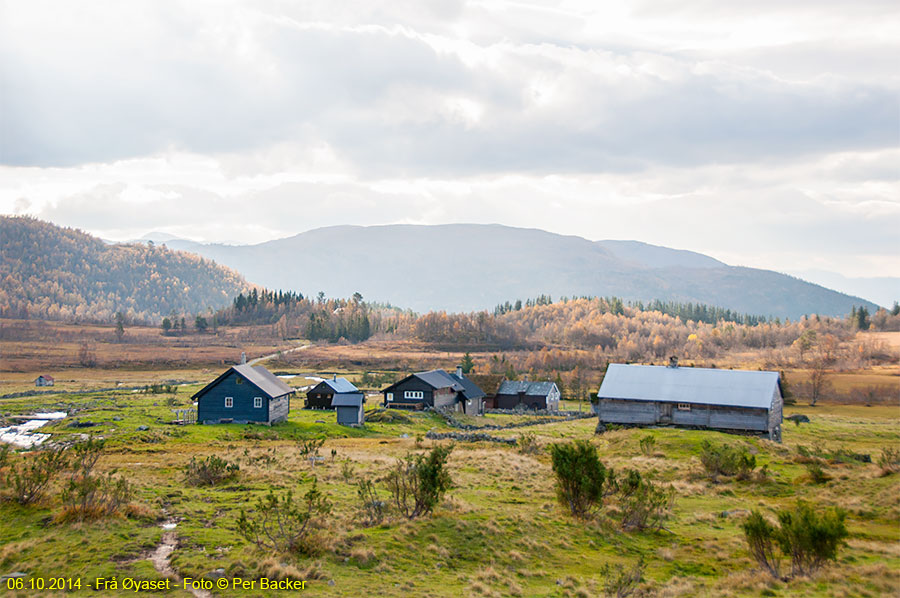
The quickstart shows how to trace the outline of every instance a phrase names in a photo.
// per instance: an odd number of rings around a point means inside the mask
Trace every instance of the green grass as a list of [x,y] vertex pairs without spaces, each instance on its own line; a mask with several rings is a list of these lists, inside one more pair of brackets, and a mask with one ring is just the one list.
[[[516,448],[485,443],[457,444],[448,463],[455,486],[433,516],[410,522],[393,519],[379,527],[363,528],[357,516],[355,480],[362,476],[378,480],[397,458],[417,449],[416,436],[449,429],[440,417],[424,413],[410,413],[410,424],[369,423],[363,430],[336,426],[333,413],[293,409],[288,422],[273,426],[170,426],[169,395],[117,392],[7,400],[0,403],[2,413],[23,413],[36,408],[77,408],[75,416],[46,427],[59,439],[90,432],[109,439],[100,469],[116,471],[133,481],[143,516],[79,524],[56,523],[60,507],[55,496],[31,508],[0,502],[0,575],[19,570],[33,577],[68,576],[90,581],[97,577],[160,579],[147,558],[163,536],[159,523],[167,517],[176,519],[178,543],[170,563],[181,576],[196,577],[220,567],[229,575],[254,578],[266,570],[293,567],[309,578],[306,593],[316,596],[527,596],[596,596],[603,588],[599,568],[605,563],[631,563],[642,555],[647,563],[646,588],[671,596],[798,596],[883,595],[900,584],[900,475],[880,477],[877,464],[823,464],[833,480],[821,485],[812,484],[798,458],[797,446],[868,453],[876,460],[882,446],[898,445],[900,414],[888,407],[797,406],[787,411],[808,414],[811,424],[784,423],[784,445],[753,438],[678,429],[620,430],[594,436],[594,418],[490,432],[504,437],[533,432],[541,445],[585,437],[595,443],[605,464],[617,470],[634,468],[676,489],[678,497],[666,530],[654,533],[624,533],[616,526],[614,505],[609,505],[591,522],[572,521],[556,504],[548,455],[521,455]],[[800,499],[847,508],[851,536],[838,561],[811,580],[775,581],[756,571],[743,544],[739,524],[746,509],[775,510]],[[272,488],[303,490],[314,475],[334,506],[327,532],[328,550],[316,558],[281,556],[273,560],[243,540],[236,530],[236,517]],[[707,480],[697,459],[702,440],[745,445],[770,472],[768,481]],[[241,466],[239,478],[216,487],[191,487],[184,482],[182,470],[190,459],[214,454]],[[321,436],[327,439],[320,453],[325,460],[314,467],[298,453],[298,439]],[[642,455],[638,441],[649,433],[657,439],[651,455]],[[223,596],[286,595],[278,592],[227,590]],[[183,406],[195,388],[183,386],[174,397]],[[67,428],[73,418],[99,423],[93,428]],[[490,416],[486,422],[509,422],[525,416]],[[346,463],[354,470],[349,484],[341,473]],[[188,596],[181,589],[167,595]]]

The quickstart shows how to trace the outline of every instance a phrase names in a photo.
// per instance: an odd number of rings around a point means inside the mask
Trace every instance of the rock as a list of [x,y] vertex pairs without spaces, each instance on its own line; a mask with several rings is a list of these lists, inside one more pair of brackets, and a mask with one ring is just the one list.
[[28,574],[21,572],[14,572],[6,575],[0,576],[0,584],[5,584],[6,580],[11,579],[25,578],[28,577]]
[[400,435],[400,438],[409,438],[409,434],[405,433],[404,433]]
[[793,421],[797,426],[801,423],[810,423],[810,419],[806,415],[800,414],[793,414],[784,418]]
[[211,580],[217,580],[221,578],[225,577],[225,568],[218,568],[213,570],[212,570],[203,575],[204,578]]
[[325,424],[326,422],[322,420],[316,420],[315,423],[320,424]]
[[330,586],[334,586],[335,584],[335,583],[334,579],[332,579],[328,581],[328,585]]
[[145,425],[141,425],[137,427],[137,431],[145,431],[149,430],[149,426]]
[[76,421],[78,420],[70,422],[67,426],[69,428],[81,428],[92,427],[98,424],[94,422],[88,421]]
[[122,417],[118,416],[115,416],[111,419],[114,421],[122,421]]
[[746,516],[750,514],[749,510],[743,509],[734,509],[732,510],[727,510],[720,513],[719,516],[721,518],[727,518],[735,516]]

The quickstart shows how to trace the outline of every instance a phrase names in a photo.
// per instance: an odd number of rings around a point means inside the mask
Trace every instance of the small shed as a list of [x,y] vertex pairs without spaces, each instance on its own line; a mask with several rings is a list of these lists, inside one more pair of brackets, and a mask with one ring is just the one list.
[[287,420],[290,407],[290,396],[296,391],[262,366],[252,366],[248,364],[241,364],[230,368],[191,397],[197,401],[197,423],[213,424],[220,423],[258,423],[271,424]]
[[498,409],[514,409],[518,408],[555,411],[559,410],[560,390],[554,381],[511,381],[507,380],[502,383],[497,391],[494,403]]
[[336,411],[337,423],[341,425],[354,426],[359,426],[363,425],[365,420],[364,409],[365,399],[363,393],[343,393],[334,396],[332,403],[333,408]]
[[345,378],[334,375],[332,379],[327,379],[322,381],[307,392],[307,396],[305,408],[310,409],[332,409],[334,397],[344,394],[355,394],[359,393],[359,389]]
[[783,403],[779,372],[679,367],[674,363],[668,366],[610,364],[598,393],[597,411],[600,423],[641,426],[664,425],[759,435],[780,442]]
[[54,384],[54,378],[49,375],[39,375],[35,380],[35,387],[51,386],[55,385]]

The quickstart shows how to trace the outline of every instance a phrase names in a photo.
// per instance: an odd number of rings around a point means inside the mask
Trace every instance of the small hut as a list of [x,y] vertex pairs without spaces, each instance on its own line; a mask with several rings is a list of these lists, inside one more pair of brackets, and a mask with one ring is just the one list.
[[336,412],[337,423],[341,425],[354,426],[359,426],[363,425],[365,420],[364,409],[365,399],[363,393],[343,393],[334,396],[331,404]]
[[51,386],[55,385],[54,384],[54,378],[49,375],[39,375],[35,380],[35,387]]
[[325,409],[329,410],[334,408],[333,401],[335,397],[346,394],[355,394],[359,393],[359,389],[345,378],[334,375],[332,379],[327,379],[322,381],[307,392],[307,396],[305,408],[310,409]]

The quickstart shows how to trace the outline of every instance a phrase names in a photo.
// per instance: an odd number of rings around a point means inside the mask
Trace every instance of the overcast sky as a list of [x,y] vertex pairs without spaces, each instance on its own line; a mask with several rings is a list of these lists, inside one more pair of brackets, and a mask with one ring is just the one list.
[[851,276],[900,276],[900,4],[894,0],[755,0],[653,0],[632,3],[495,1],[221,2],[0,0],[0,213],[26,213],[116,240],[134,239],[154,230],[202,241],[258,242],[328,225],[475,222],[538,228],[595,239],[633,239],[706,253],[729,263],[789,271],[821,268]]

